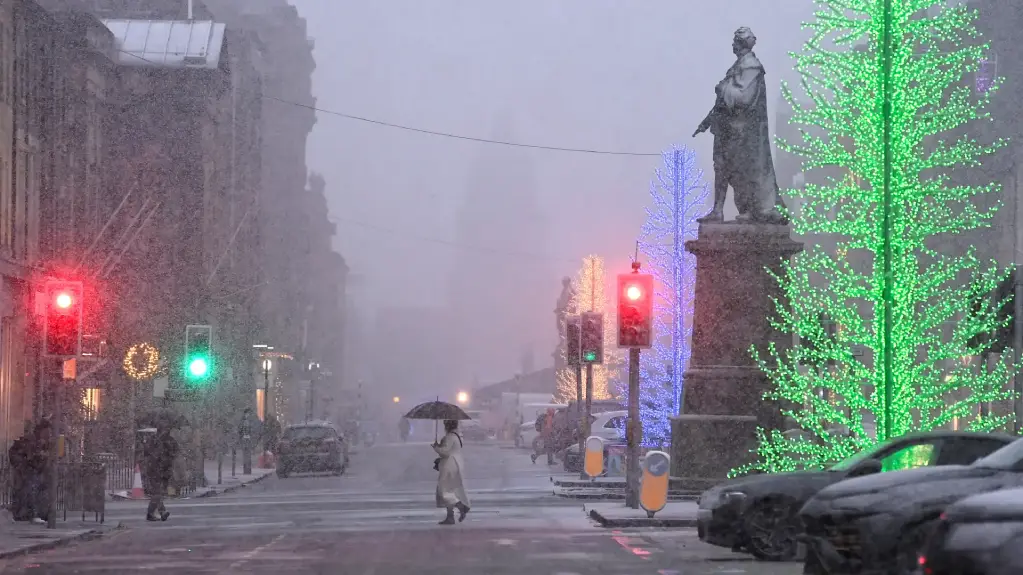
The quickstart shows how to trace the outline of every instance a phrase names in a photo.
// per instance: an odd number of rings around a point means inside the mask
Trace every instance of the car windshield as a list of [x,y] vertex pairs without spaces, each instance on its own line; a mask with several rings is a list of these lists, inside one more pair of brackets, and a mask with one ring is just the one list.
[[1018,468],[1020,463],[1023,458],[1023,439],[1013,442],[995,451],[973,463],[974,466],[1005,470]]
[[837,463],[829,468],[830,471],[846,471],[854,467],[861,462],[875,457],[880,452],[888,447],[891,443],[887,442],[870,449],[864,450]]
[[291,441],[296,441],[309,439],[316,440],[327,439],[330,435],[330,430],[325,427],[293,427],[285,430],[283,435],[283,439]]

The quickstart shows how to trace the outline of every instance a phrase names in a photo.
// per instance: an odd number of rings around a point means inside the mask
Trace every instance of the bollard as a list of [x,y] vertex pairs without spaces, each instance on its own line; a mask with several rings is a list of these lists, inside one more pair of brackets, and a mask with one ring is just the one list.
[[640,492],[640,505],[647,513],[648,517],[653,518],[655,514],[665,507],[668,499],[669,483],[670,457],[667,453],[660,451],[649,451],[642,465],[643,471]]
[[591,436],[585,441],[584,468],[584,473],[592,479],[604,475],[604,442],[602,438],[598,436]]

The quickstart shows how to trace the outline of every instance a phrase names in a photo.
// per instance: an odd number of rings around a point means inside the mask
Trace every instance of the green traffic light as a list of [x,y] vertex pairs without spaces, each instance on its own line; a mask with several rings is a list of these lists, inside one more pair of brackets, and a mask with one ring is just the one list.
[[209,372],[209,363],[205,357],[197,357],[190,360],[188,368],[189,375],[196,379],[200,379],[206,377]]
[[585,361],[590,362],[592,362],[596,360],[596,354],[593,352],[587,352],[584,357]]

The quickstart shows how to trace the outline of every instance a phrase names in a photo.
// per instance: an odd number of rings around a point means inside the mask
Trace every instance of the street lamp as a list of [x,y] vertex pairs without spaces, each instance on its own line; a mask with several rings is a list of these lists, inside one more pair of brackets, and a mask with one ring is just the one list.
[[394,396],[392,399],[393,403],[397,404],[398,403],[400,402],[400,397],[398,396]]
[[467,392],[462,391],[457,394],[457,402],[461,404],[465,404],[469,401],[469,396]]

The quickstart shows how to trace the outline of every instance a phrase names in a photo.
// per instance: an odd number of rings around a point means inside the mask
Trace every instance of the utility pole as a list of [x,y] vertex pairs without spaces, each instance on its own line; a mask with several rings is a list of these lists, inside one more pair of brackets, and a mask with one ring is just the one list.
[[640,459],[643,433],[639,407],[640,397],[640,349],[649,348],[653,345],[654,284],[652,275],[640,273],[641,263],[636,258],[632,264],[632,272],[618,275],[618,327],[617,331],[618,347],[629,349],[627,442],[626,497],[626,506],[635,509],[639,509],[640,473]]
[[882,320],[883,342],[882,356],[884,409],[883,410],[883,435],[878,435],[878,440],[890,440],[894,432],[893,412],[894,386],[893,372],[894,368],[893,327],[894,288],[892,239],[893,217],[892,171],[893,153],[892,135],[893,95],[894,90],[892,74],[894,38],[892,32],[894,13],[893,0],[882,0],[883,13],[882,54],[882,157],[883,161],[882,230],[882,267],[883,273],[882,284],[883,316]]

